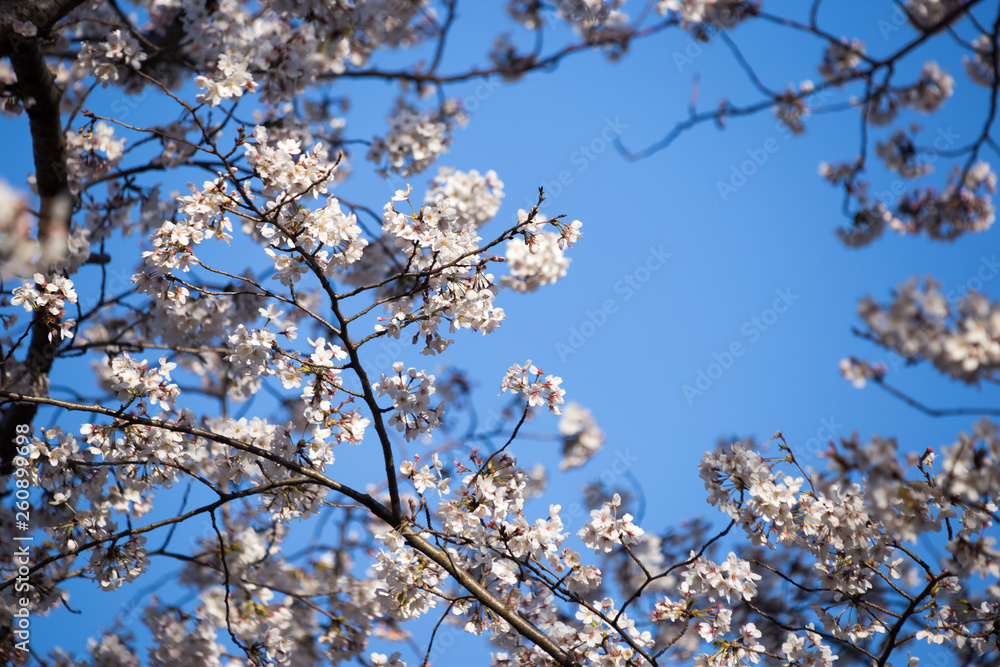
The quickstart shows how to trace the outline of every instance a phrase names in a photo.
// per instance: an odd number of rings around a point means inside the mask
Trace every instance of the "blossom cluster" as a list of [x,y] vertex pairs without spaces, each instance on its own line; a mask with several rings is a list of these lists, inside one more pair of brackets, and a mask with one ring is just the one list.
[[[581,605],[575,616],[584,628],[576,633],[582,643],[578,651],[594,664],[606,665],[627,664],[636,658],[633,645],[646,650],[654,645],[652,633],[648,631],[640,631],[636,626],[635,620],[616,608],[615,601],[609,596],[588,605]],[[616,619],[613,624],[608,619]],[[628,644],[623,640],[627,636]]]
[[0,277],[5,278],[16,275],[31,275],[34,259],[38,251],[38,245],[30,236],[31,221],[26,208],[26,202],[22,195],[9,186],[6,181],[0,180]]
[[[200,189],[193,184],[187,184],[192,194],[178,197],[178,212],[185,214],[184,220],[165,220],[151,236],[154,249],[142,252],[146,265],[153,271],[165,274],[177,269],[187,273],[197,261],[194,251],[194,246],[201,244],[207,236],[213,236],[222,240],[227,240],[232,237],[227,233],[233,228],[231,222],[225,215],[233,193],[226,191],[225,179],[219,178],[212,181],[205,181]],[[157,292],[157,297],[162,299],[167,295]]]
[[336,163],[329,163],[325,146],[318,141],[309,151],[302,152],[300,139],[284,138],[274,141],[266,127],[259,125],[253,129],[252,138],[245,143],[245,158],[264,185],[263,193],[271,202],[271,207],[278,208],[297,196],[308,193],[314,198],[326,193],[329,182],[332,178]]
[[389,396],[393,401],[394,412],[389,421],[398,431],[402,432],[407,441],[423,436],[429,436],[432,430],[440,425],[445,405],[442,401],[433,407],[430,406],[431,397],[436,391],[434,384],[435,376],[429,375],[424,371],[411,367],[404,372],[404,362],[398,361],[393,364],[395,375],[389,376],[382,374],[381,380],[372,386],[377,396]]
[[551,375],[543,376],[545,372],[534,366],[529,359],[524,365],[514,364],[507,371],[501,385],[501,393],[509,390],[513,393],[521,393],[528,401],[528,407],[547,406],[552,413],[561,414],[561,406],[564,402],[565,390],[559,386],[563,380],[559,377]]
[[533,292],[541,286],[552,284],[565,277],[571,260],[565,256],[559,242],[559,238],[554,232],[542,231],[532,235],[532,246],[521,239],[512,239],[506,243],[506,256],[510,275],[502,277],[501,284],[521,292]]
[[493,219],[497,215],[504,195],[504,185],[494,170],[490,170],[483,174],[474,169],[466,172],[447,167],[440,167],[438,175],[434,177],[432,184],[425,196],[425,204],[436,204],[443,201],[455,211],[460,225],[471,225],[479,227]]
[[876,145],[876,153],[885,163],[887,169],[897,173],[904,178],[912,179],[921,177],[931,172],[933,168],[931,163],[918,160],[918,153],[910,136],[904,130],[896,130],[885,143],[879,141]]
[[702,556],[691,553],[693,561],[683,573],[683,581],[679,589],[686,595],[696,595],[707,594],[710,602],[724,597],[728,603],[732,597],[749,601],[756,596],[757,590],[755,582],[761,579],[761,575],[754,573],[747,561],[741,559],[734,553],[730,552],[725,562],[718,564]]
[[735,442],[730,448],[706,454],[700,466],[701,475],[710,493],[708,501],[725,512],[743,528],[752,542],[774,547],[778,544],[789,544],[805,549],[816,559],[816,569],[824,574],[828,584],[849,595],[863,593],[871,588],[874,571],[858,567],[857,563],[872,563],[874,568],[889,562],[892,551],[886,536],[870,518],[862,487],[855,485],[830,484],[828,488],[807,493],[799,492],[805,480],[773,472],[772,467],[760,454]]
[[925,64],[917,82],[899,91],[898,96],[899,103],[904,107],[929,114],[934,112],[941,108],[947,99],[953,95],[954,85],[954,79],[944,71],[940,67],[936,62],[932,61]]
[[884,364],[874,365],[864,360],[860,360],[853,357],[842,359],[839,365],[841,373],[845,379],[851,382],[855,388],[861,389],[865,386],[868,380],[881,380],[887,372]]
[[[569,224],[559,218],[548,219],[536,209],[530,212],[520,209],[517,213],[523,236],[508,241],[506,247],[509,275],[502,278],[501,284],[521,292],[535,291],[541,286],[555,283],[566,275],[571,260],[563,252],[581,238],[582,223],[578,219]],[[540,225],[554,226],[557,231],[539,230]]]
[[610,501],[603,504],[600,509],[591,510],[591,518],[577,534],[588,547],[597,551],[609,552],[622,544],[635,544],[644,531],[634,524],[632,515],[624,512],[619,518],[618,509],[621,505],[622,500],[620,495],[616,493]]
[[431,458],[431,463],[418,467],[420,455],[415,456],[413,461],[404,461],[400,466],[400,472],[412,481],[417,492],[422,495],[428,489],[435,489],[441,496],[450,494],[449,486],[451,479],[441,476],[445,465],[440,459],[438,454],[434,453]]
[[435,112],[422,112],[401,101],[389,119],[389,129],[385,137],[374,137],[366,159],[380,164],[384,161],[383,173],[391,172],[406,176],[423,172],[446,151],[452,140],[452,133],[455,126],[465,124],[466,118],[457,102],[449,99]]
[[605,442],[605,434],[598,426],[596,420],[589,410],[574,402],[569,402],[565,407],[559,422],[558,428],[563,440],[563,457],[560,463],[560,469],[565,470],[576,468],[582,466],[598,452]]
[[954,79],[935,62],[931,61],[923,65],[920,78],[913,84],[896,88],[882,86],[866,99],[864,108],[867,120],[877,126],[887,125],[895,121],[902,108],[910,108],[925,113],[932,113],[940,109],[953,94],[954,88]]
[[657,11],[662,15],[673,12],[680,16],[684,29],[698,29],[705,25],[709,25],[721,29],[729,29],[750,15],[753,10],[744,0],[658,0],[656,7]]
[[115,29],[108,34],[105,40],[96,44],[83,42],[78,58],[80,66],[97,79],[104,87],[117,82],[130,70],[138,70],[147,56],[142,50],[137,40],[129,33],[120,29]]
[[433,592],[439,589],[448,575],[435,563],[422,554],[407,546],[398,534],[390,531],[375,535],[384,547],[378,554],[374,568],[383,586],[376,593],[386,612],[401,620],[413,619],[424,614],[430,609],[437,606],[440,597]]
[[[942,532],[951,520],[962,529],[948,531],[947,552],[941,559],[943,593],[959,597],[969,591],[962,591],[953,573],[974,573],[993,578],[999,573],[996,545],[983,533],[994,525],[991,517],[1000,488],[995,462],[1000,451],[996,425],[984,419],[940,456],[929,449],[922,455],[908,455],[901,461],[896,441],[875,436],[866,446],[855,438],[845,439],[830,457],[832,476],[814,476],[805,489],[802,481],[774,471],[775,461],[796,461],[793,453],[783,445],[789,456],[768,461],[739,442],[705,455],[701,468],[711,502],[727,513],[756,541],[771,546],[778,544],[807,552],[813,560],[813,569],[823,589],[839,591],[846,599],[860,600],[884,581],[907,579],[905,557],[914,558],[914,565],[929,567],[902,545],[917,543],[925,534]],[[877,609],[855,601],[845,606],[834,602],[816,609],[825,633],[855,643],[886,632],[894,620]],[[920,612],[931,629],[916,633],[934,644],[956,640],[956,619],[951,616],[949,600],[934,600]],[[970,609],[970,621],[974,624],[994,610],[975,602]],[[688,612],[675,604],[659,611],[675,620]],[[806,636],[786,642],[786,653],[804,649]],[[987,648],[978,636],[972,643],[980,654]],[[944,463],[935,473],[935,460],[942,458]],[[812,659],[825,659],[822,649]],[[851,481],[856,472],[863,483]]]
[[960,0],[908,0],[906,6],[908,18],[917,26],[921,28],[928,28],[939,23],[948,15],[953,13],[960,5]]
[[827,81],[839,85],[847,78],[854,74],[857,67],[861,64],[865,49],[864,45],[860,40],[843,38],[839,41],[830,43],[825,52],[823,62],[819,67],[819,72]]
[[953,302],[941,290],[941,285],[931,279],[920,282],[915,279],[896,287],[891,303],[882,306],[870,297],[860,302],[858,309],[873,338],[878,344],[899,354],[909,360],[927,360],[943,373],[970,384],[994,377],[1000,364],[1000,304],[990,301],[985,295],[971,290]]
[[118,545],[113,543],[106,548],[95,549],[91,552],[90,567],[104,590],[113,590],[121,587],[123,583],[132,581],[139,577],[148,568],[149,562],[145,547],[146,537],[139,535],[132,535],[124,544]]
[[488,333],[500,325],[505,316],[504,310],[494,305],[494,299],[499,289],[494,283],[494,276],[486,270],[489,262],[479,255],[477,225],[474,219],[461,219],[447,197],[434,197],[433,201],[408,214],[397,210],[393,202],[410,202],[411,188],[398,192],[383,209],[383,230],[395,243],[404,256],[404,264],[421,279],[423,289],[400,295],[386,304],[392,314],[387,325],[378,325],[377,330],[398,337],[401,328],[411,323],[419,323],[417,337],[424,340],[423,354],[436,354],[447,348],[453,341],[440,335],[439,326],[444,319],[450,323],[450,331],[466,329]]
[[994,70],[993,52],[994,50],[993,41],[988,35],[981,35],[973,41],[974,55],[971,59],[967,57],[963,59],[966,73],[971,80],[981,85],[992,88],[996,82],[996,74]]
[[[452,344],[445,331],[494,331],[507,317],[497,300],[501,286],[527,293],[565,277],[582,223],[538,213],[544,197],[500,231],[486,233],[507,194],[497,173],[440,167],[421,198],[403,181],[380,215],[339,189],[355,156],[346,118],[351,100],[333,94],[354,77],[402,83],[398,104],[367,153],[382,175],[410,176],[433,168],[467,118],[462,103],[444,96],[465,81],[492,87],[491,75],[510,80],[586,48],[619,58],[639,37],[680,25],[693,49],[756,15],[780,23],[748,0],[658,0],[632,22],[622,0],[508,1],[507,12],[536,35],[534,52],[513,38],[498,38],[490,66],[450,76],[440,72],[457,4],[424,0],[214,2],[152,0],[130,7],[91,2],[54,22],[13,21],[11,44],[40,47],[62,100],[47,111],[73,118],[91,108],[96,84],[126,91],[110,101],[113,113],[65,131],[65,196],[43,196],[39,211],[0,183],[0,259],[13,275],[35,277],[12,290],[10,305],[27,309],[58,355],[90,355],[101,398],[73,406],[94,415],[76,431],[64,425],[16,433],[24,464],[1,487],[30,495],[33,529],[29,598],[32,614],[66,603],[65,581],[83,576],[109,592],[138,580],[158,558],[183,562],[177,584],[193,590],[177,608],[153,599],[144,615],[151,663],[221,665],[244,653],[249,664],[312,665],[359,661],[381,667],[406,667],[400,655],[375,644],[409,638],[403,623],[440,609],[466,633],[490,635],[496,667],[573,664],[619,667],[669,660],[706,667],[736,667],[773,659],[797,667],[825,667],[885,648],[880,665],[901,645],[924,641],[984,660],[998,652],[1000,554],[994,537],[1000,484],[998,427],[985,419],[944,447],[903,455],[893,438],[846,436],[823,453],[830,471],[809,471],[783,441],[775,458],[749,443],[733,443],[706,454],[699,468],[710,499],[751,546],[730,545],[697,520],[662,535],[651,530],[640,494],[605,483],[588,486],[586,505],[533,504],[547,483],[544,468],[522,469],[509,451],[537,406],[557,414],[564,471],[598,457],[606,437],[589,411],[565,400],[562,380],[527,363],[510,366],[500,385],[528,406],[479,420],[468,397],[474,383],[458,373],[444,380],[399,361],[372,383],[367,351],[395,360],[403,333],[424,355],[440,354]],[[864,336],[912,361],[924,360],[965,383],[995,382],[1000,359],[1000,305],[973,291],[951,300],[931,281],[901,286],[889,304],[863,301]],[[861,246],[888,229],[945,240],[991,227],[996,174],[979,156],[988,131],[942,188],[915,190],[890,203],[862,180],[865,158],[822,167],[823,177],[845,190],[855,222],[844,241]],[[946,63],[920,62],[917,80],[901,85],[889,75],[909,69],[867,56],[863,42],[819,31],[814,19],[795,28],[821,39],[820,84],[796,83],[760,102],[794,135],[805,131],[812,93],[855,84],[866,95],[848,100],[872,126],[886,126],[909,112],[935,114],[957,90]],[[4,312],[3,388],[48,403],[48,370],[38,370],[36,336]],[[892,129],[872,141],[883,166],[905,180],[925,177],[942,153],[920,148],[915,130]],[[960,39],[967,77],[981,86],[996,86],[996,37],[974,20],[979,35]],[[965,8],[959,0],[906,0],[918,45],[940,33]],[[113,629],[89,643],[89,665],[137,665],[142,661],[129,633]],[[335,466],[346,443],[367,445],[385,460],[375,479],[351,483]],[[48,263],[43,244],[28,243],[33,221],[51,208],[67,220],[64,255]],[[8,112],[52,103],[27,97],[8,59],[0,63],[0,101]],[[390,71],[374,53],[435,41],[434,62]],[[286,556],[292,521],[322,514],[337,528]],[[204,170],[209,178],[182,194],[161,192],[149,174],[177,168]],[[165,124],[127,119],[140,91],[178,107]],[[885,366],[849,357],[840,370],[856,386],[884,381]],[[99,293],[79,304],[81,331],[69,314],[88,263],[102,266]],[[144,525],[162,489],[190,485],[181,508]],[[119,271],[117,235],[142,243],[140,270]],[[727,101],[706,113],[693,93],[690,123],[749,112]],[[548,58],[542,32],[555,19],[575,42]],[[0,598],[0,622],[13,619],[12,583],[18,564],[0,558],[8,593]],[[194,516],[206,523],[181,554],[174,528]],[[268,260],[232,268],[250,244]],[[417,437],[435,446],[423,459],[404,450]],[[147,549],[145,532],[167,526],[162,547]],[[135,355],[148,348],[168,350],[156,364]],[[11,546],[14,524],[8,511],[0,540]],[[51,664],[85,664],[56,649]],[[191,510],[186,503],[205,494],[211,502]],[[381,221],[381,229],[364,228],[365,214]],[[462,450],[468,458],[448,463],[446,453]],[[206,239],[234,244],[216,253]],[[454,430],[467,410],[469,432]]]
[[804,121],[812,112],[805,98],[815,90],[815,84],[809,80],[804,80],[797,86],[789,85],[785,92],[775,97],[775,103],[772,108],[773,113],[779,123],[787,129],[793,135],[803,134],[806,130]]
[[170,372],[176,368],[177,364],[168,361],[165,356],[160,357],[158,368],[149,369],[147,360],[138,361],[132,358],[126,353],[111,360],[110,369],[110,378],[111,390],[117,392],[117,399],[124,403],[139,397],[148,398],[151,404],[158,404],[165,410],[172,407],[180,393],[178,385],[171,382]]
[[195,78],[195,85],[206,90],[198,95],[198,100],[206,103],[210,106],[217,106],[224,99],[235,99],[241,97],[244,92],[253,92],[258,85],[253,80],[253,76],[248,70],[248,64],[244,57],[238,54],[226,53],[219,56],[216,68],[216,73],[213,77],[199,76]]
[[11,304],[15,306],[22,305],[29,312],[37,312],[49,330],[48,337],[51,342],[57,331],[61,339],[72,338],[76,322],[74,318],[65,318],[67,304],[77,304],[77,295],[73,281],[60,275],[54,275],[49,279],[37,272],[31,280],[27,280],[20,287],[14,288]]
[[67,179],[71,192],[78,193],[86,181],[105,174],[112,168],[118,165],[124,154],[125,138],[115,138],[115,131],[113,126],[103,121],[98,121],[75,131],[70,130],[66,134],[67,160],[66,165]]
[[[951,177],[945,188],[938,193],[932,186],[903,194],[892,208],[880,200],[871,201],[868,183],[858,178],[859,170],[855,165],[821,163],[820,174],[832,184],[843,186],[850,199],[856,199],[860,208],[855,212],[852,226],[838,231],[840,237],[848,246],[857,247],[866,245],[882,235],[887,227],[901,234],[925,234],[934,239],[952,240],[966,233],[977,233],[990,229],[995,219],[995,208],[992,202],[992,194],[996,191],[997,177],[987,162],[978,161],[957,177]],[[896,169],[905,177],[917,177],[929,171],[929,164],[918,160],[915,152],[908,150],[902,137],[895,135],[890,142],[881,146],[879,152],[890,168]]]

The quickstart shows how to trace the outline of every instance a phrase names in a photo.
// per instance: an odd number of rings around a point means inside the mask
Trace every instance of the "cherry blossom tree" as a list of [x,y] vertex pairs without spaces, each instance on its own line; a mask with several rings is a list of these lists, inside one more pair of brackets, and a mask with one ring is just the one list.
[[[642,159],[702,124],[731,125],[741,116],[772,112],[791,135],[805,132],[812,113],[855,113],[863,132],[856,160],[820,165],[821,175],[843,192],[843,244],[865,246],[890,231],[947,241],[991,226],[996,176],[982,154],[994,150],[1000,12],[983,0],[910,0],[893,3],[908,40],[894,51],[872,54],[860,40],[829,32],[821,21],[834,3],[813,0],[802,17],[771,14],[767,3],[738,0],[554,0],[510,0],[505,7],[521,33],[499,37],[484,62],[450,73],[440,66],[459,13],[458,0],[154,0],[9,0],[0,4],[0,98],[5,112],[31,131],[33,176],[27,186],[0,183],[3,274],[0,448],[5,500],[0,521],[0,652],[6,662],[54,665],[406,664],[396,642],[427,665],[442,627],[485,637],[492,665],[919,665],[921,645],[941,646],[955,665],[995,665],[1000,651],[1000,555],[997,548],[1000,442],[993,409],[959,409],[981,419],[942,450],[910,454],[889,437],[844,438],[828,451],[825,471],[809,469],[777,432],[770,455],[752,441],[726,442],[705,454],[698,472],[721,524],[693,521],[661,534],[637,524],[626,497],[612,489],[597,498],[582,530],[566,531],[559,498],[538,513],[528,499],[545,495],[544,473],[517,463],[525,424],[537,414],[557,414],[564,469],[583,466],[605,443],[595,413],[567,399],[559,377],[514,358],[505,376],[480,380],[508,395],[500,418],[480,421],[468,396],[472,380],[458,370],[442,378],[400,359],[379,370],[365,364],[360,350],[391,338],[430,359],[502,327],[506,292],[535,292],[565,276],[584,227],[573,212],[550,211],[542,188],[509,224],[498,218],[506,187],[497,172],[453,169],[445,161],[468,116],[453,86],[536,75],[586,51],[626,59],[631,45],[683,31],[697,42],[718,41],[730,48],[760,97],[755,103],[706,106],[692,89],[690,113],[649,147],[618,145],[624,159]],[[862,301],[860,335],[909,365],[924,363],[968,385],[1000,382],[1000,304],[974,291],[953,302],[930,280],[900,285],[888,303]],[[37,646],[32,618],[75,611],[64,590],[76,580],[89,580],[100,596],[136,585],[156,560],[183,566],[176,584],[191,592],[183,606],[153,600],[126,622],[95,635],[85,657]],[[970,144],[949,150],[956,169],[938,179],[914,129],[898,121],[904,109],[932,115],[948,100],[956,81],[938,62],[923,62],[916,80],[904,80],[901,64],[930,40],[952,40],[965,49],[964,76],[991,93],[981,130]],[[733,37],[750,21],[808,36],[824,49],[817,80],[773,91],[761,81]],[[387,81],[400,93],[381,135],[360,141],[342,120],[351,79]],[[175,120],[122,120],[109,111],[104,89],[149,93]],[[942,414],[890,385],[880,364],[849,357],[841,369],[858,387],[870,382],[926,412]],[[872,154],[900,179],[933,181],[889,204],[872,195]],[[337,470],[338,449],[353,444],[376,451],[383,465],[367,480],[347,480]],[[376,170],[396,191],[387,201],[352,201],[350,172]],[[290,547],[295,536],[319,521],[335,528],[336,546]],[[853,92],[845,104],[813,106],[812,95],[837,87]],[[164,192],[168,174],[193,181],[185,195]],[[382,64],[411,52],[428,56],[403,67]],[[873,125],[894,128],[886,143],[868,139]],[[100,394],[74,376],[87,362]],[[186,541],[177,536],[193,524],[211,527]],[[402,445],[414,439],[423,453],[402,458]]]

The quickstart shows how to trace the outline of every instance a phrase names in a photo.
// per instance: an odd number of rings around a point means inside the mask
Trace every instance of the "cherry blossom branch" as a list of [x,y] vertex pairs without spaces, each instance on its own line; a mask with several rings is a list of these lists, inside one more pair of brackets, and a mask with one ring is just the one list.
[[453,563],[449,554],[423,538],[415,527],[403,525],[399,530],[408,543],[446,570],[452,576],[481,603],[496,613],[508,623],[520,634],[533,642],[552,657],[555,662],[566,667],[576,667],[576,662],[555,643],[552,639],[497,598],[467,572]]
[[163,420],[128,414],[98,405],[87,405],[46,397],[32,396],[0,389],[0,398],[58,407],[68,411],[86,412],[115,418],[116,423],[144,425],[203,438],[223,444],[270,461],[310,479],[314,482],[349,497],[368,509],[373,514],[390,525],[392,518],[387,508],[370,496],[329,478],[321,473],[281,457],[261,448],[201,428]]
[[366,371],[358,354],[358,346],[353,343],[347,329],[349,322],[340,309],[339,299],[331,293],[331,307],[340,327],[338,333],[349,356],[350,366],[358,378],[362,388],[364,399],[370,410],[382,450],[383,459],[390,498],[391,525],[395,525],[403,520],[403,516],[396,477],[396,469],[392,447],[382,416],[382,410],[379,406]]
[[456,17],[456,10],[457,0],[447,0],[446,5],[446,16],[444,24],[440,29],[440,37],[431,64],[427,71],[429,74],[433,74],[437,69],[443,56],[448,33],[452,26]]
[[236,635],[232,627],[230,615],[230,576],[224,539],[218,527],[214,510],[209,511],[212,527],[216,535],[218,542],[221,564],[224,575],[223,582],[225,592],[224,605],[226,626],[232,641],[250,657],[250,649],[243,644]]
[[437,74],[432,71],[424,72],[404,70],[381,70],[376,68],[364,70],[348,70],[335,74],[323,74],[319,78],[370,78],[405,81],[417,84],[440,84],[461,82],[473,79],[486,78],[498,74],[510,77],[519,76],[535,70],[543,70],[553,68],[569,55],[603,46],[624,43],[655,34],[678,24],[676,19],[670,18],[648,27],[634,31],[624,36],[614,35],[599,35],[595,38],[567,46],[543,59],[534,58],[513,68],[501,65],[485,68],[474,67],[466,72],[446,75]]
[[462,266],[462,262],[468,258],[482,253],[518,235],[520,231],[533,222],[537,216],[539,207],[545,198],[543,188],[539,186],[539,194],[537,202],[529,213],[526,220],[515,225],[504,232],[500,236],[484,245],[464,253],[448,262],[423,271],[406,271],[395,274],[380,281],[365,285],[339,295],[339,299],[345,299],[349,297],[409,278],[427,278],[438,274],[447,269]]
[[703,544],[697,552],[687,559],[670,566],[662,572],[649,578],[634,591],[625,601],[622,605],[619,613],[623,613],[628,606],[639,598],[649,584],[658,579],[664,578],[668,576],[674,571],[680,568],[685,567],[693,563],[700,557],[716,542],[722,539],[736,524],[736,520],[731,520],[725,528]]
[[[256,495],[260,493],[287,486],[298,486],[312,481],[304,478],[293,478],[269,483],[258,487],[236,491],[226,494],[209,504],[187,512],[176,517],[162,520],[138,527],[134,527],[100,538],[81,544],[76,547],[44,558],[31,566],[29,570],[29,574],[40,571],[47,565],[76,555],[108,542],[114,542],[123,538],[148,533],[163,527],[181,523],[189,519],[202,514],[209,513],[235,499]],[[16,583],[17,577],[0,582],[0,591]]]
[[874,378],[873,383],[892,395],[925,414],[935,417],[965,415],[1000,415],[1000,409],[992,408],[931,408],[919,401],[910,397],[901,391],[889,385],[882,378]]
[[[937,587],[939,581],[952,575],[946,571],[936,576],[931,577],[924,589],[911,600],[899,618],[888,631],[883,648],[877,659],[877,667],[885,667],[896,645],[896,639],[903,626],[915,612],[921,600],[931,594]],[[871,656],[874,660],[876,656]]]
[[973,143],[973,147],[967,160],[962,170],[959,182],[963,182],[977,160],[981,148],[989,136],[992,126],[997,114],[998,106],[998,96],[1000,96],[1000,77],[995,73],[1000,73],[1000,55],[998,47],[1000,43],[1000,12],[993,23],[993,30],[990,34],[991,40],[991,64],[994,78],[991,88],[990,103],[988,113],[979,136]]
[[[32,103],[27,105],[38,194],[41,200],[38,230],[38,240],[43,252],[43,261],[47,263],[61,258],[65,253],[68,236],[69,210],[66,145],[59,111],[62,93],[46,63],[36,42],[23,39],[9,55],[18,80],[19,95]],[[35,312],[31,327],[31,336],[24,363],[36,386],[42,387],[46,382],[59,346],[47,321],[50,313]],[[19,424],[31,424],[37,411],[34,405],[21,403],[11,406],[0,415],[0,474],[10,474],[15,453],[16,428]],[[51,14],[46,20],[55,21],[58,11],[71,9],[76,3],[42,3]],[[28,2],[2,8],[8,17],[22,10]],[[6,35],[18,35],[8,25]],[[0,43],[0,56],[4,55],[4,45]]]
[[[870,64],[868,68],[853,71],[835,82],[826,81],[799,93],[792,94],[789,99],[798,102],[815,93],[856,80],[870,81],[878,71],[884,68],[891,70],[896,62],[917,48],[933,35],[947,27],[951,22],[964,15],[982,0],[967,0],[963,4],[950,11],[934,26],[921,32],[919,36],[882,60],[866,59]],[[771,107],[778,101],[776,95],[770,93],[766,99],[743,107],[735,107],[725,102],[716,110],[708,112],[692,112],[687,120],[680,121],[660,140],[639,151],[633,151],[626,148],[619,137],[615,137],[615,144],[619,151],[627,160],[634,161],[646,158],[668,147],[685,131],[706,121],[721,121],[731,116],[752,115]],[[832,36],[817,29],[766,14],[763,16],[771,21],[813,33],[828,42],[832,41]],[[758,90],[767,91],[737,50],[734,54]],[[857,104],[862,106],[868,101],[868,97]],[[727,35],[723,34],[734,49]],[[819,112],[813,108],[812,113]]]
[[872,660],[876,658],[874,654],[853,642],[844,639],[828,632],[807,626],[797,627],[786,624],[779,619],[769,614],[751,601],[744,600],[742,604],[771,623],[780,628],[792,633],[796,632],[807,631],[818,635],[831,642],[835,642],[851,649],[856,650]]
[[428,667],[430,654],[438,631],[440,627],[449,616],[456,602],[450,602],[445,610],[435,624],[429,638],[426,652],[422,661],[421,662],[421,667]]
[[[278,463],[292,471],[350,497],[378,517],[400,532],[409,544],[441,566],[482,603],[502,617],[523,636],[532,641],[552,656],[559,664],[572,667],[573,662],[551,639],[504,604],[463,569],[454,564],[447,553],[427,541],[411,526],[398,523],[394,512],[366,494],[362,494],[319,473],[254,446],[196,427],[126,414],[96,405],[85,405],[44,397],[36,397],[0,390],[0,397],[59,407],[71,411],[81,411],[113,417],[119,422],[147,425],[209,439]],[[222,499],[173,519],[169,519],[86,543],[66,553],[44,559],[33,565],[32,573],[57,560],[85,551],[108,541],[135,534],[140,534],[211,511],[233,499],[257,493],[255,489],[230,493]],[[0,590],[16,581],[12,579],[0,584]],[[308,483],[300,478],[295,484]]]

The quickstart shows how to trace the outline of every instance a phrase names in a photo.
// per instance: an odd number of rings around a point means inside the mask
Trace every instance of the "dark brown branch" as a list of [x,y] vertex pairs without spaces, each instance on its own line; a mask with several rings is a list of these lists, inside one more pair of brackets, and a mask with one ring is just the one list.
[[910,397],[894,387],[888,385],[882,380],[876,378],[872,380],[876,385],[923,413],[933,417],[967,415],[987,415],[1000,416],[1000,409],[992,408],[940,408],[942,409],[931,408],[920,402]]
[[[43,260],[63,255],[68,237],[70,205],[66,166],[66,145],[59,112],[62,95],[36,41],[22,40],[9,57],[18,80],[17,89],[24,103],[30,126],[37,190],[41,201],[38,234],[38,241],[43,250]],[[48,313],[35,313],[31,328],[31,337],[24,361],[25,371],[30,377],[31,383],[43,393],[61,338],[54,334]],[[0,422],[0,473],[9,475],[15,452],[16,430],[19,425],[31,425],[38,407],[30,403],[16,403],[3,412]],[[0,12],[11,9],[5,6]]]
[[33,39],[23,38],[13,30],[13,21],[30,22],[37,27],[40,34],[46,34],[55,23],[62,19],[78,6],[83,4],[84,0],[4,0],[0,5],[0,33],[3,37],[0,41],[0,58],[16,55],[23,48],[34,44]]
[[920,601],[933,593],[941,580],[952,575],[946,571],[935,577],[932,577],[925,587],[908,605],[897,621],[890,629],[885,640],[885,644],[877,663],[877,667],[885,667],[896,645],[896,639],[903,626],[916,611]]
[[[929,28],[920,30],[919,36],[882,60],[878,60],[859,54],[870,66],[856,71],[843,79],[835,82],[827,81],[797,95],[797,100],[851,81],[871,81],[878,71],[886,68],[891,72],[896,63],[923,44],[934,35],[944,30],[952,23],[967,13],[982,0],[968,0],[943,17],[941,21]],[[724,101],[718,108],[711,111],[690,114],[686,120],[680,121],[660,140],[638,151],[626,149],[619,138],[614,139],[616,147],[627,160],[633,161],[646,158],[666,148],[684,132],[706,121],[723,122],[727,117],[752,115],[771,107],[778,101],[774,95],[769,95],[764,99],[742,107],[735,107]],[[828,41],[832,41],[832,36],[813,27],[767,15],[767,20],[814,34]],[[741,65],[750,75],[752,83],[759,89],[766,90],[735,50]],[[726,41],[731,49],[735,46],[730,42]]]

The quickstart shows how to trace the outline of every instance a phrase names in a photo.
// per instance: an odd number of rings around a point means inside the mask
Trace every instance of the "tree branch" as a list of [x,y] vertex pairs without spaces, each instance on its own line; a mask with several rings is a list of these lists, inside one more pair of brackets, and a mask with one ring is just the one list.
[[[42,249],[43,262],[61,257],[65,252],[68,235],[70,210],[66,163],[66,144],[60,117],[61,93],[36,41],[16,41],[17,48],[9,55],[18,80],[17,87],[29,118],[37,189],[41,201],[38,234],[38,241]],[[24,361],[25,370],[38,394],[47,393],[48,376],[62,339],[57,342],[43,312],[35,313],[31,329],[31,337]],[[14,456],[16,426],[32,423],[37,410],[36,404],[18,403],[5,410],[0,421],[0,473],[9,474]],[[9,6],[0,6],[0,13],[11,10]]]
[[40,34],[48,32],[54,24],[63,18],[79,5],[83,4],[84,0],[3,0],[0,4],[0,35],[4,35],[5,39],[0,41],[0,58],[16,55],[25,44],[34,44],[34,42],[22,37],[13,30],[13,21],[30,22],[37,27]]

